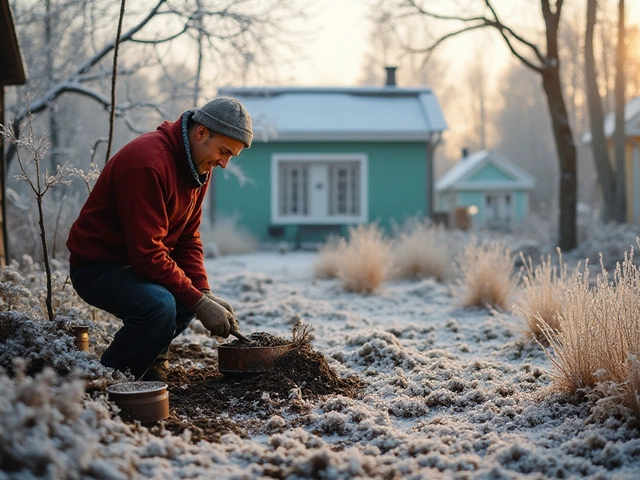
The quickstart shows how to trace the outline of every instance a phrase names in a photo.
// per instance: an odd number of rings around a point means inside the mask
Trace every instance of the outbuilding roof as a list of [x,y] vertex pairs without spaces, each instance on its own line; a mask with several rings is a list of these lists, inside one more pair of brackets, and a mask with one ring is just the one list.
[[434,134],[438,134],[447,128],[438,100],[430,88],[401,88],[394,86],[380,87],[301,87],[223,88],[218,95],[235,97],[243,103],[251,115],[254,129],[254,141],[357,141],[361,140],[372,141],[431,141]]
[[[535,186],[536,178],[503,156],[491,150],[481,150],[462,158],[436,182],[436,191],[441,192],[449,190],[511,189],[531,189]],[[489,166],[493,166],[505,176],[502,180],[489,180],[478,177],[479,173]]]

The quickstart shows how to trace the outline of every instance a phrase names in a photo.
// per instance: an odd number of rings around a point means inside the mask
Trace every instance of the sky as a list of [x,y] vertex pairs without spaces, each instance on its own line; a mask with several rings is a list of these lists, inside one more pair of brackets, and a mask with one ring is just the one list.
[[[373,0],[323,0],[315,5],[313,12],[305,22],[308,26],[308,31],[315,32],[314,40],[309,42],[307,46],[302,48],[302,58],[291,71],[283,71],[283,76],[291,85],[330,86],[356,86],[363,73],[363,64],[365,57],[370,51],[369,39],[372,26],[368,18]],[[469,48],[469,35],[463,35],[443,43],[440,50],[456,59],[454,67],[464,69],[466,65],[478,52],[479,48]],[[524,8],[510,0],[493,0],[500,17],[508,23],[522,21],[523,10],[529,15],[536,10],[537,1],[533,1],[534,5],[528,5]],[[511,56],[502,42],[494,36],[494,40],[482,45],[491,59],[496,77],[509,60]],[[627,23],[635,22],[640,13],[640,0],[626,0]],[[489,38],[486,31],[480,36],[476,36],[473,41],[477,46],[480,38]],[[563,15],[575,14],[566,7]],[[581,13],[583,8],[579,5],[572,5]],[[524,19],[528,24],[531,19]]]
[[[363,68],[366,55],[371,53],[370,38],[372,24],[368,17],[371,11],[372,0],[324,0],[316,6],[307,21],[309,31],[313,32],[313,39],[302,50],[302,58],[291,71],[283,70],[283,76],[293,85],[328,86],[356,86],[363,75]],[[473,54],[467,47],[469,39],[464,37],[453,39],[442,46],[442,50],[454,54],[461,69]],[[498,0],[498,5],[503,0]]]
[[363,0],[322,0],[316,8],[317,13],[308,19],[309,29],[315,32],[315,40],[310,42],[307,47],[303,49],[303,58],[300,64],[290,73],[293,84],[304,85],[314,85],[349,86],[356,85],[359,78],[362,74],[362,64],[369,47],[368,40],[371,25],[367,18],[369,11],[368,2]]

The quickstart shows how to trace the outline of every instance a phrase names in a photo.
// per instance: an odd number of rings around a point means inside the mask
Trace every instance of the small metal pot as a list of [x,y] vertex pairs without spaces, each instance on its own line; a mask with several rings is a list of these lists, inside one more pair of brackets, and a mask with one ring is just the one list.
[[107,388],[110,399],[115,402],[121,411],[120,413],[122,418],[130,421],[137,420],[141,423],[152,423],[169,417],[169,395],[167,389],[167,384],[163,382],[129,382],[112,385]]
[[89,351],[90,340],[89,331],[89,326],[73,326],[72,330],[75,337],[75,344],[80,351]]
[[221,373],[245,373],[262,372],[270,370],[274,365],[276,360],[290,351],[292,345],[273,346],[265,347],[246,347],[223,345],[218,345],[218,368]]

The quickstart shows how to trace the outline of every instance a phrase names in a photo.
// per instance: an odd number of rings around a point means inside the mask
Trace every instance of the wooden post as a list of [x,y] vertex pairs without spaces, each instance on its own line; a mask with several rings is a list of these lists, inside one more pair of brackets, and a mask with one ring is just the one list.
[[[0,229],[2,233],[0,236],[0,267],[6,266],[8,262],[8,239],[6,221],[5,182],[6,174],[6,163],[4,147],[4,137],[0,134]],[[0,123],[4,124],[4,86],[0,85]]]

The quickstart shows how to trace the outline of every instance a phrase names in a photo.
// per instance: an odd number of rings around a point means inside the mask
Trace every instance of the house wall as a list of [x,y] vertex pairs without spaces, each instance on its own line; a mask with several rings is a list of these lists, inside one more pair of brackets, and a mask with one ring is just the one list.
[[626,180],[627,210],[627,222],[636,224],[640,224],[640,137],[627,137],[625,156],[626,164]]
[[[456,192],[455,201],[455,205],[449,205],[449,211],[453,211],[457,207],[469,207],[473,205],[478,206],[478,213],[471,217],[473,226],[481,226],[485,224],[485,191],[481,190],[465,190]],[[512,191],[513,199],[513,220],[514,224],[518,224],[525,220],[529,211],[529,192],[525,190]]]
[[[427,149],[425,143],[417,142],[398,143],[386,142],[298,142],[294,143],[278,142],[254,142],[251,148],[243,151],[240,156],[232,160],[252,180],[241,187],[237,178],[228,172],[217,169],[214,180],[215,211],[216,217],[237,215],[240,224],[263,241],[268,239],[268,227],[271,223],[271,163],[273,154],[364,153],[368,157],[368,222],[378,221],[383,228],[389,229],[393,221],[400,223],[407,217],[425,214],[428,210],[426,195],[427,169]],[[295,227],[286,226],[285,239],[292,241],[295,235]]]

